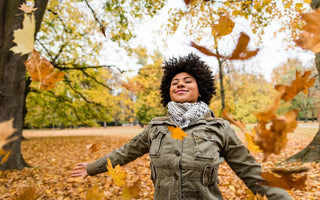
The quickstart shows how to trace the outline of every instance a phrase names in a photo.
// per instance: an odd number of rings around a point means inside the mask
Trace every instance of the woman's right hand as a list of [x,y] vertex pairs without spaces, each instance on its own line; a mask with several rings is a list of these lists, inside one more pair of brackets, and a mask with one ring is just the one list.
[[78,163],[75,168],[74,167],[71,173],[71,177],[84,177],[84,178],[88,176],[87,169],[88,163],[86,162],[81,162],[83,163]]

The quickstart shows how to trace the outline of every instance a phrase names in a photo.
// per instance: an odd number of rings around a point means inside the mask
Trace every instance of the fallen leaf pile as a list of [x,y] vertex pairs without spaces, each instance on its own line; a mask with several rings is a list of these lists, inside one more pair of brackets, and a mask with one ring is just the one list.
[[[16,170],[0,171],[0,195],[1,199],[7,200],[15,199],[20,196],[29,199],[67,200],[75,199],[79,200],[84,199],[108,199],[112,200],[133,199],[153,199],[153,185],[150,178],[149,157],[146,155],[126,165],[121,167],[127,174],[126,179],[127,188],[116,186],[110,176],[104,173],[92,177],[82,178],[70,178],[71,171],[77,163],[85,161],[92,161],[117,148],[128,142],[134,135],[123,135],[123,131],[115,135],[116,129],[104,129],[106,136],[77,136],[51,137],[56,133],[62,135],[67,135],[68,131],[62,130],[64,134],[60,134],[58,130],[54,131],[45,131],[41,132],[37,130],[38,135],[51,134],[50,137],[29,137],[27,133],[34,135],[30,130],[23,134],[28,140],[22,142],[21,150],[25,161],[34,168],[25,168],[20,171]],[[263,162],[263,153],[254,153],[255,158],[261,163],[265,171],[270,171],[281,164],[283,160],[303,149],[312,139],[317,129],[303,128],[298,127],[295,132],[289,134],[288,147],[282,151],[279,155],[271,155],[267,162]],[[246,187],[242,181],[229,168],[225,163],[220,166],[219,173],[220,182],[219,187],[223,195],[225,200],[243,199],[247,199]],[[320,163],[310,163],[306,185],[303,189],[288,191],[294,200],[311,199],[320,199],[319,188],[320,190],[320,172],[319,174]],[[89,144],[100,144],[102,147],[93,153],[86,146]],[[68,130],[73,135],[82,130]],[[244,143],[244,135],[241,133],[238,135]],[[128,132],[127,128],[124,132]]]

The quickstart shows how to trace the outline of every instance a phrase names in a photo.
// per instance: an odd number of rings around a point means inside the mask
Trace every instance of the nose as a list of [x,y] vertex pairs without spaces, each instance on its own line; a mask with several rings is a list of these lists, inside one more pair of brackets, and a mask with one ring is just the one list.
[[177,86],[177,88],[183,88],[184,87],[184,83],[183,82],[179,82]]

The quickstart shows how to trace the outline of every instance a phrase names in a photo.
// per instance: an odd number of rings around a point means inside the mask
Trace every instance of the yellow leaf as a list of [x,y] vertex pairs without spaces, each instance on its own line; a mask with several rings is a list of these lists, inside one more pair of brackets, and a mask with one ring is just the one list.
[[250,152],[255,153],[261,152],[261,149],[255,144],[254,140],[256,133],[253,128],[252,133],[252,135],[248,134],[250,133],[245,133],[245,139],[248,143],[247,148],[248,148]]
[[101,200],[104,196],[104,192],[99,190],[98,186],[96,185],[94,186],[90,189],[88,191],[86,196],[86,200]]
[[183,140],[184,137],[188,135],[183,131],[183,130],[178,127],[170,126],[168,126],[168,129],[171,133],[171,137],[175,139]]
[[107,174],[111,176],[115,184],[115,185],[120,187],[124,185],[126,183],[125,178],[126,180],[127,173],[118,165],[116,165],[114,169],[112,166],[112,164],[109,158],[107,160],[107,167],[108,171]]
[[24,14],[23,27],[22,29],[15,30],[13,34],[14,36],[14,40],[12,41],[18,45],[13,47],[10,50],[17,54],[20,53],[21,53],[21,55],[29,54],[34,48],[34,44],[35,24],[35,18],[33,13],[32,12],[31,17],[28,14]]
[[228,15],[224,16],[221,16],[219,19],[218,24],[214,24],[212,27],[212,35],[215,36],[223,36],[227,35],[231,33],[235,24],[229,17]]
[[19,138],[16,136],[11,138],[7,140],[6,140],[8,136],[9,136],[14,133],[17,129],[14,129],[13,126],[13,117],[12,119],[5,121],[1,123],[0,124],[0,148],[2,149],[4,145],[8,143],[17,139]]
[[135,199],[139,198],[139,195],[140,189],[138,185],[132,185],[134,186],[126,187],[123,189],[122,198],[124,200],[128,200]]

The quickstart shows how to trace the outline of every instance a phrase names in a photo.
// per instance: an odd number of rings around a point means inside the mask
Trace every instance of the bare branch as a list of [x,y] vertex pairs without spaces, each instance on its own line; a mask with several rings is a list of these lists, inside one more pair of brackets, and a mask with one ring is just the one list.
[[87,0],[84,0],[84,1],[88,7],[91,11],[95,19],[100,26],[100,28],[104,36],[106,37],[105,33],[105,29],[100,21],[97,17],[95,12],[90,5]]

